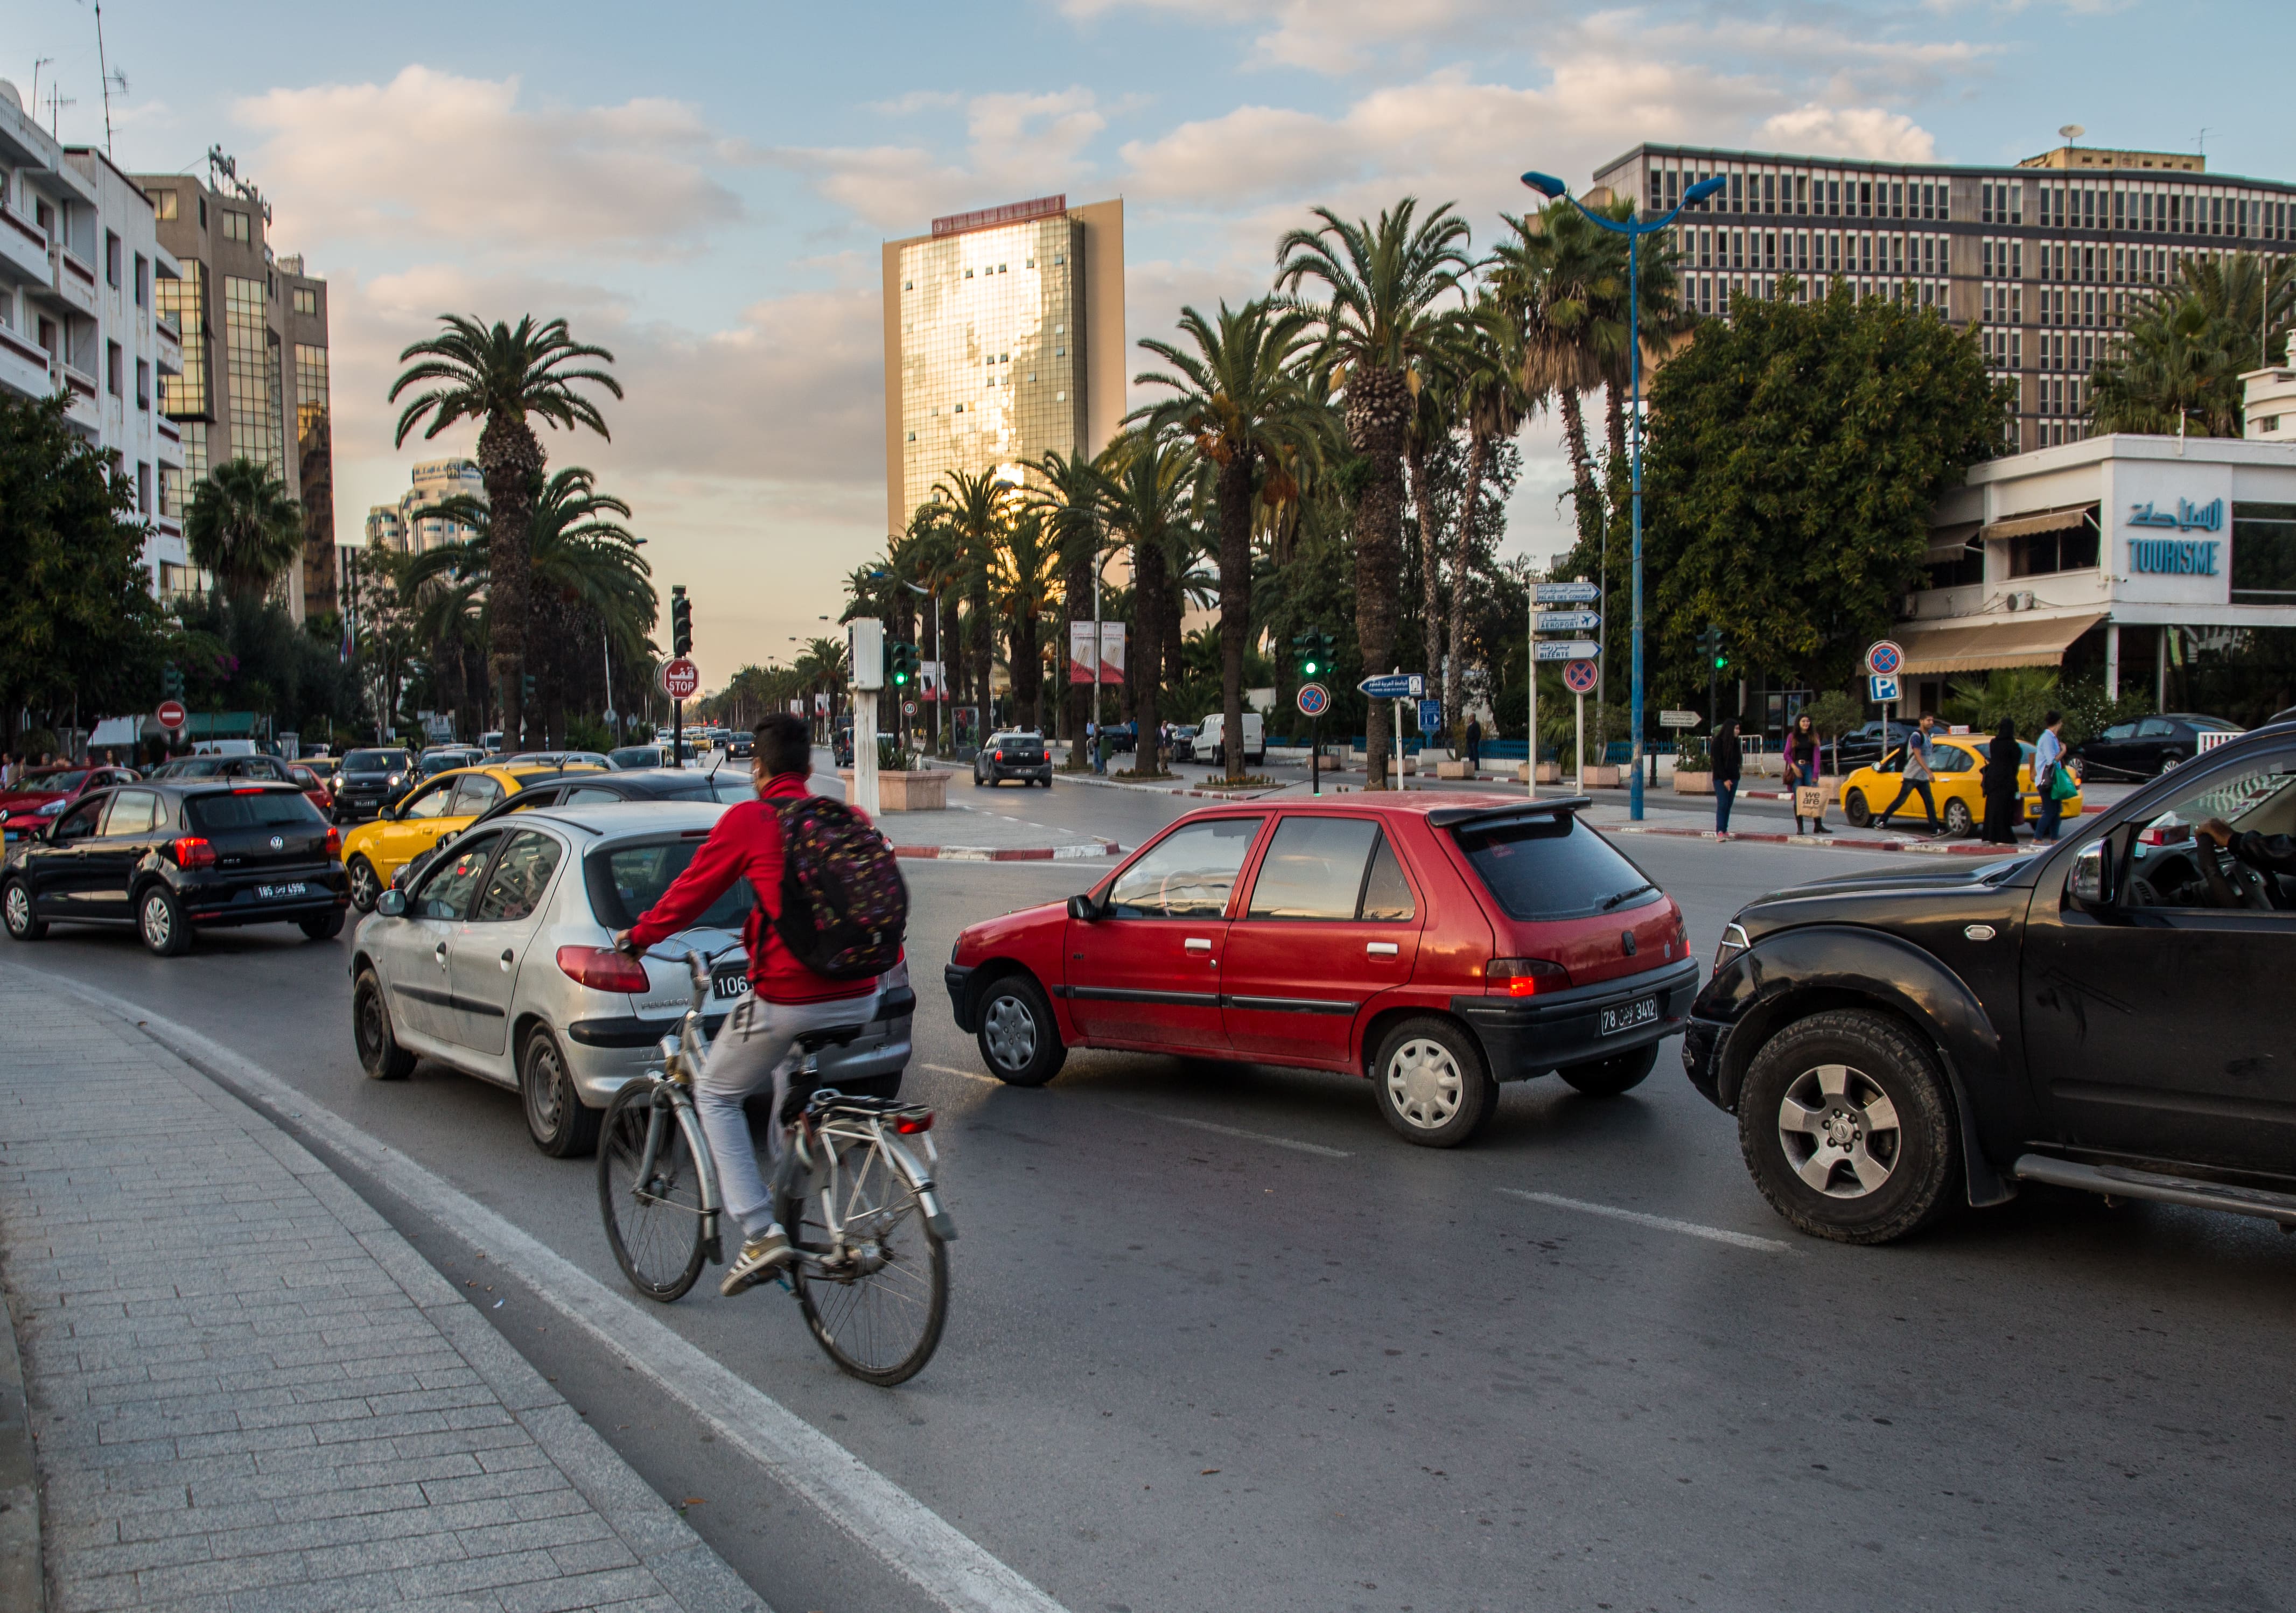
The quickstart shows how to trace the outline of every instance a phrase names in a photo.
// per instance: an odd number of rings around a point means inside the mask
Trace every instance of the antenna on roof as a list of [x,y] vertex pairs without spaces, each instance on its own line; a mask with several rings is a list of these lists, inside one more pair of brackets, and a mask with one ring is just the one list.
[[108,160],[112,154],[113,137],[110,105],[111,94],[115,83],[123,97],[127,94],[127,84],[124,72],[117,72],[108,69],[102,25],[100,0],[92,0],[99,53],[99,67],[104,112],[105,135],[105,150]]

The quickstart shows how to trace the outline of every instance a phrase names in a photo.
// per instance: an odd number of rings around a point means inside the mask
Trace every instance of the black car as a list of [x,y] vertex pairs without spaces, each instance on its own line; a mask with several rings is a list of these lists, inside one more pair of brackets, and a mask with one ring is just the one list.
[[441,837],[431,847],[398,867],[390,881],[394,888],[407,888],[442,853],[467,835],[509,815],[553,806],[644,800],[716,801],[726,804],[756,798],[755,787],[749,768],[722,766],[707,770],[649,770],[570,774],[561,778],[537,781],[494,803],[460,830]]
[[1825,760],[1827,766],[1843,776],[1858,768],[1876,765],[1890,752],[1903,743],[1917,725],[1910,722],[1872,720],[1825,743]]
[[332,818],[336,824],[362,823],[377,815],[381,806],[398,798],[422,778],[412,757],[401,748],[355,749],[345,755],[336,774]]
[[294,921],[310,939],[330,939],[340,931],[348,901],[347,878],[339,859],[340,837],[294,784],[144,782],[88,796],[59,818],[52,831],[12,846],[0,869],[0,916],[13,940],[37,940],[56,921],[135,927],[152,953],[170,957],[188,949],[195,928]]
[[2072,755],[2085,765],[2085,777],[2151,778],[2201,753],[2201,733],[2235,734],[2243,731],[2226,720],[2203,715],[2164,714],[2111,725],[2098,734],[2072,748]]
[[[1726,927],[1711,978],[1692,1006],[1683,1058],[1696,1089],[1738,1118],[1741,1147],[1758,1187],[1784,1217],[1805,1232],[1849,1242],[1882,1242],[1913,1232],[1964,1198],[1977,1207],[2004,1202],[2026,1181],[2264,1216],[2296,1227],[2296,1017],[2285,1004],[2296,968],[2296,851],[2269,837],[2296,834],[2296,730],[2279,727],[2230,741],[2075,827],[2047,854],[1961,872],[1854,873],[1784,890],[1751,904]],[[2235,831],[2229,850],[2195,831],[2213,817]]]
[[1174,728],[1171,744],[1171,760],[1192,762],[1196,760],[1194,742],[1200,730],[1196,725],[1183,725]]
[[1053,764],[1041,733],[1029,731],[1004,731],[992,733],[972,758],[973,782],[976,787],[999,785],[1007,779],[1020,779],[1024,784],[1041,783],[1049,790],[1053,778]]

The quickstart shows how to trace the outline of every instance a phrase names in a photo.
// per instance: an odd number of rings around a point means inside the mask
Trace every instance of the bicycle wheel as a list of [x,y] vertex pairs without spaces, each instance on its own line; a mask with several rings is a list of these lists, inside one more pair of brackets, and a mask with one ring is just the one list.
[[[781,1217],[800,1256],[788,1269],[797,1298],[817,1341],[841,1371],[872,1384],[889,1387],[903,1382],[922,1370],[935,1351],[945,1323],[947,1300],[947,1256],[943,1240],[931,1230],[919,1198],[883,1149],[868,1140],[824,1137],[814,1144],[817,1152],[836,1149],[836,1169],[819,1160],[807,1180],[803,1201],[784,1200]],[[844,1233],[845,1255],[834,1256],[824,1196],[831,1193]]]
[[[601,1208],[612,1252],[629,1281],[643,1295],[667,1304],[682,1297],[697,1279],[705,1260],[700,1171],[691,1137],[677,1109],[656,1082],[642,1079],[627,1084],[610,1104],[602,1125],[598,1152],[598,1183]],[[652,1171],[641,1180],[650,1131],[658,1133]]]

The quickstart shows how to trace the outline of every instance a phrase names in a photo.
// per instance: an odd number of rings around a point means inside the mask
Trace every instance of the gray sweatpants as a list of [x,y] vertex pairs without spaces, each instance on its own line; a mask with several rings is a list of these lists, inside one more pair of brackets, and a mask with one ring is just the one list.
[[760,1174],[743,1100],[771,1084],[770,1147],[776,1159],[783,1147],[779,1115],[786,1095],[794,1039],[808,1032],[868,1023],[876,1014],[877,991],[863,995],[813,1003],[774,1003],[745,991],[725,1020],[694,1085],[696,1109],[714,1160],[726,1211],[750,1238],[763,1234],[774,1223],[773,1205]]

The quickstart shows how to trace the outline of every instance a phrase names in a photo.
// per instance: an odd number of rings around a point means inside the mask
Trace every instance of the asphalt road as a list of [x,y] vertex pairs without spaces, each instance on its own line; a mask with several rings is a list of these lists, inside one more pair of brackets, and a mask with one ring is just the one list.
[[[2260,1223],[2039,1192],[1893,1249],[1849,1249],[1796,1238],[1759,1200],[1738,1158],[1734,1126],[1688,1089],[1670,1043],[1646,1085],[1616,1101],[1584,1100],[1551,1079],[1510,1088],[1485,1138],[1452,1153],[1413,1149],[1387,1130],[1361,1082],[1338,1077],[1087,1053],[1038,1092],[989,1084],[938,995],[937,965],[964,921],[1083,888],[1095,864],[911,865],[921,1009],[910,1092],[941,1107],[942,1182],[960,1227],[950,1326],[934,1363],[899,1391],[872,1390],[834,1372],[775,1290],[725,1302],[705,1288],[658,1314],[1078,1613],[1191,1609],[2285,1608],[2290,1331],[2296,1247]],[[350,1048],[344,941],[306,944],[293,930],[221,932],[179,961],[152,960],[129,936],[57,931],[5,959],[91,983],[223,1041],[619,1289],[599,1226],[590,1165],[543,1159],[527,1140],[515,1096],[428,1066],[399,1085],[363,1080]],[[505,1282],[495,1321],[783,1612],[921,1607],[816,1516]],[[1849,854],[1649,839],[1626,848],[1683,904],[1702,954],[1744,897],[1800,879],[1873,864]],[[1070,786],[1029,802],[1129,843],[1192,802]],[[383,1205],[447,1273],[483,1296],[496,1278],[458,1232]]]

